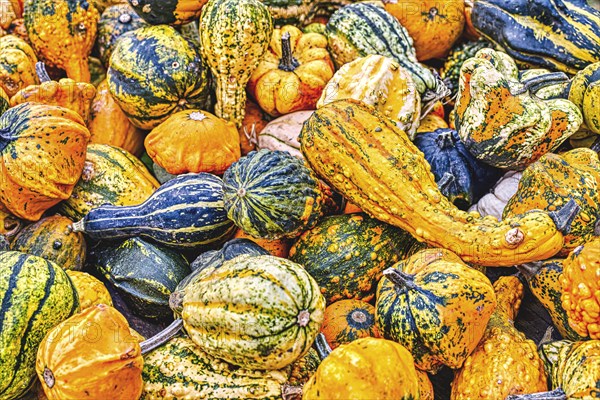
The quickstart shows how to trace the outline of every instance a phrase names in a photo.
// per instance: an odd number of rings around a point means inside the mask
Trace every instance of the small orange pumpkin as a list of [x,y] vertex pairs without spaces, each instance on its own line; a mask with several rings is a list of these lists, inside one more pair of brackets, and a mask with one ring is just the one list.
[[327,307],[325,311],[323,324],[321,330],[332,349],[334,349],[340,345],[345,343],[349,343],[360,338],[367,337],[381,337],[375,323],[375,308],[370,304],[364,301],[352,299],[344,299],[333,303]]

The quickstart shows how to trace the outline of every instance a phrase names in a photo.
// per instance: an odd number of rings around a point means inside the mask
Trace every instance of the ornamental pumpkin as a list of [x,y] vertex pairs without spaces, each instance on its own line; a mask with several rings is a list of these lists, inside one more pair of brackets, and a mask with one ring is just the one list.
[[13,214],[21,218],[34,221],[38,220],[47,209],[70,197],[72,191],[83,170],[87,145],[90,135],[80,115],[63,107],[32,103],[25,103],[11,108],[0,117],[0,177],[0,201]]
[[258,0],[210,0],[203,8],[200,23],[201,48],[203,57],[209,66],[216,81],[216,97],[215,114],[219,117],[232,122],[239,128],[243,122],[246,99],[246,86],[252,74],[259,64],[268,47],[273,34],[273,20],[266,6]]
[[563,248],[557,255],[566,256],[570,251],[592,239],[598,232],[596,227],[600,225],[600,161],[596,152],[586,148],[579,148],[564,153],[560,155],[549,153],[543,156],[524,170],[516,193],[508,202],[503,212],[503,217],[513,216],[534,209],[549,211],[554,210],[572,199],[579,205],[580,211],[571,223],[569,233],[565,236]]
[[309,110],[314,109],[326,84],[332,77],[334,73],[334,66],[327,49],[327,38],[317,33],[304,33],[299,29],[288,24],[280,29],[274,29],[269,48],[252,74],[248,83],[247,90],[265,112],[274,117],[300,110]]
[[484,217],[488,215],[491,215],[501,221],[504,208],[513,195],[517,192],[519,182],[522,176],[522,172],[516,171],[507,171],[495,184],[490,190],[490,192],[485,195],[475,204],[470,207],[468,211],[471,212],[475,211]]
[[96,8],[86,0],[65,0],[61,1],[47,0],[28,0],[25,4],[24,12],[25,24],[32,46],[39,57],[49,65],[65,70],[69,78],[77,82],[90,82],[90,75],[88,63],[88,57],[91,52],[96,37],[99,14]]
[[37,356],[36,371],[48,400],[77,399],[105,399],[112,398],[126,400],[136,400],[140,397],[143,385],[142,376],[143,360],[139,343],[131,334],[127,320],[115,309],[107,305],[101,304],[88,308],[57,325],[49,331],[40,345]]
[[600,237],[596,236],[586,243],[572,251],[563,263],[563,273],[560,278],[562,289],[562,304],[567,313],[569,320],[569,324],[578,334],[595,339],[600,339],[600,300],[597,295],[600,287],[600,245]]
[[385,9],[399,21],[413,39],[417,58],[420,62],[434,58],[441,58],[445,56],[462,33],[465,21],[464,11],[465,7],[464,0],[456,0],[440,2],[436,0],[413,0],[406,2],[385,2]]
[[200,17],[203,6],[206,4],[207,0],[178,0],[174,1],[154,0],[129,0],[129,4],[133,7],[136,13],[148,23],[152,25],[159,25],[163,24],[170,25],[182,25],[198,19]]
[[576,74],[571,83],[568,94],[568,98],[581,109],[586,128],[596,134],[600,134],[600,61],[588,66]]
[[505,276],[499,278],[494,284],[494,290],[496,294],[497,305],[488,323],[483,337],[475,349],[466,359],[462,368],[455,374],[452,384],[452,392],[451,399],[461,400],[466,399],[475,400],[504,399],[510,395],[540,392],[547,390],[547,385],[543,362],[537,352],[536,344],[513,326],[523,297],[524,289],[517,276]]
[[411,400],[419,398],[419,382],[411,354],[406,348],[395,342],[383,339],[367,337],[342,345],[335,349],[322,361],[313,377],[304,385],[302,399],[307,400],[325,399],[329,400],[364,399],[370,398]]
[[108,290],[102,282],[93,276],[83,271],[65,270],[77,292],[80,304],[80,309],[83,310],[101,304],[109,306],[113,305],[111,296]]
[[336,348],[342,344],[349,343],[355,340],[365,337],[380,337],[375,322],[375,308],[370,304],[364,301],[351,299],[345,299],[330,304],[325,310],[323,323],[321,330],[332,349]]
[[107,81],[103,80],[97,87],[96,95],[92,101],[90,108],[90,118],[88,124],[88,128],[91,134],[90,143],[104,144],[119,147],[135,156],[140,156],[144,149],[144,144],[145,132],[133,125],[115,101],[110,93]]
[[484,162],[497,167],[521,170],[538,159],[544,154],[554,150],[570,136],[577,131],[582,122],[581,112],[576,105],[565,99],[542,100],[534,95],[540,87],[566,80],[566,75],[560,73],[542,75],[520,82],[518,78],[518,70],[513,60],[504,53],[482,48],[476,55],[465,62],[462,67],[458,95],[455,108],[456,113],[454,123],[460,137],[467,148],[473,155]]
[[436,372],[442,364],[454,369],[461,367],[469,354],[474,350],[484,334],[486,325],[496,306],[496,297],[489,279],[482,273],[464,264],[458,256],[450,251],[441,249],[424,249],[384,271],[384,276],[377,287],[376,316],[378,328],[384,338],[394,340],[405,346],[413,354],[417,367],[425,371]]
[[369,55],[357,59],[342,66],[327,84],[317,104],[317,108],[337,100],[351,98],[373,106],[389,118],[412,139],[414,138],[421,114],[421,101],[414,82],[409,72],[393,59],[378,55]]
[[29,44],[17,37],[12,35],[7,35],[0,38],[0,86],[5,92],[9,98],[16,94],[20,90],[30,85],[35,85],[38,81],[35,66],[38,60],[35,53]]
[[40,83],[40,85],[31,85],[17,92],[10,100],[11,107],[27,102],[33,102],[64,107],[72,110],[81,115],[86,123],[89,121],[91,103],[96,94],[96,89],[91,83],[77,82],[72,79],[67,78],[63,78],[58,81],[51,80],[46,71],[43,63],[39,61],[36,65],[36,69]]
[[157,164],[164,168],[168,173],[177,175],[190,172],[194,173],[205,172],[222,175],[232,163],[236,162],[241,156],[240,149],[239,134],[234,124],[226,121],[206,111],[196,110],[184,110],[174,114],[151,131],[145,138],[145,148],[150,158]]
[[172,27],[165,25],[143,27],[123,34],[116,43],[111,56],[107,76],[109,90],[114,99],[133,124],[139,128],[148,130],[157,126],[171,115],[185,109],[205,109],[210,107],[208,71],[198,49]]
[[304,110],[284,115],[269,122],[262,130],[258,131],[257,144],[258,149],[265,149],[270,150],[285,151],[297,158],[304,159],[300,149],[300,144],[298,139],[304,123],[312,114],[314,110]]

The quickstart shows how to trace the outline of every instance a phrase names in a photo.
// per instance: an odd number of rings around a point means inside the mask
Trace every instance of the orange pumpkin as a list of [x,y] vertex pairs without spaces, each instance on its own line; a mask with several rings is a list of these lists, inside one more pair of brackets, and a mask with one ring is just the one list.
[[327,307],[325,311],[323,324],[321,330],[332,349],[334,349],[342,344],[349,343],[360,338],[369,337],[380,337],[375,322],[375,308],[370,304],[364,301],[352,299],[345,299],[333,303]]
[[271,253],[271,255],[278,257],[286,258],[288,257],[291,244],[289,240],[285,238],[283,238],[272,240],[260,238],[256,238],[249,235],[239,228],[234,235],[234,238],[243,238],[251,240],[263,248]]
[[245,110],[245,114],[242,125],[239,129],[241,155],[246,155],[251,151],[255,150],[258,138],[258,135],[268,123],[262,110],[254,101],[247,99]]
[[239,134],[235,125],[205,111],[193,110],[185,110],[176,113],[151,131],[145,140],[146,151],[156,164],[162,167],[170,174],[175,174],[207,172],[221,175],[231,164],[239,159],[241,155],[240,150]]

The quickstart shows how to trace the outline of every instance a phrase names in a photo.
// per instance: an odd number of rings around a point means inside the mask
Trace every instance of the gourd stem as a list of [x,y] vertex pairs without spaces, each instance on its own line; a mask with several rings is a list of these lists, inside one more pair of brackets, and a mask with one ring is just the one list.
[[554,326],[549,326],[546,330],[540,341],[537,346],[539,350],[542,346],[553,341],[552,336],[554,330]]
[[291,48],[290,38],[291,36],[289,32],[286,32],[282,35],[281,40],[282,56],[278,67],[279,69],[287,72],[291,72],[295,70],[300,64],[293,56]]
[[297,386],[293,386],[286,383],[282,387],[282,399],[285,400],[301,400],[302,396],[302,387]]
[[414,282],[414,276],[392,267],[391,267],[383,271],[383,275],[388,279],[398,288],[410,289],[414,289],[416,286]]
[[581,207],[571,198],[562,208],[557,211],[550,212],[549,215],[555,223],[557,230],[558,230],[565,235],[569,233],[571,228],[571,224],[579,212]]
[[313,346],[317,352],[321,360],[325,359],[332,351],[332,350],[325,337],[324,334],[321,333],[317,334],[317,335]]
[[443,193],[446,194],[451,184],[453,184],[456,180],[454,175],[450,173],[446,172],[445,172],[441,179],[437,182],[438,189]]
[[160,332],[154,336],[140,343],[141,351],[142,354],[146,354],[151,351],[159,347],[167,342],[177,334],[180,332],[183,327],[183,323],[182,319],[175,319],[170,325]]
[[598,153],[600,153],[600,135],[598,135],[595,140],[589,148]]
[[78,221],[73,223],[71,226],[72,232],[85,232],[85,224],[84,219],[82,219]]
[[564,391],[560,388],[559,388],[549,392],[542,392],[529,394],[517,395],[509,395],[505,400],[566,400],[567,397]]
[[45,67],[44,63],[40,61],[37,61],[35,65],[35,70],[38,77],[40,81],[40,83],[48,82],[52,80],[49,76]]
[[539,76],[533,77],[525,80],[521,82],[522,88],[512,91],[512,95],[517,95],[522,94],[528,91],[531,93],[535,93],[544,87],[560,83],[568,82],[569,80],[568,76],[564,73],[560,72],[550,73]]

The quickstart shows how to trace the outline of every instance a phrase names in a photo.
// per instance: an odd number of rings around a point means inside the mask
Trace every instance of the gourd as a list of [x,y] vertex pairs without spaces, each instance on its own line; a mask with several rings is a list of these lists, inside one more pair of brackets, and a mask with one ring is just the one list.
[[174,251],[145,241],[139,238],[131,238],[123,241],[110,242],[96,246],[90,251],[88,264],[102,275],[106,281],[110,282],[125,301],[135,315],[145,318],[164,319],[169,317],[172,313],[169,307],[169,297],[183,279],[191,273],[189,264],[182,255]]
[[107,74],[109,90],[114,99],[131,122],[138,128],[149,130],[157,126],[171,115],[185,109],[203,109],[210,108],[210,93],[208,71],[198,49],[172,27],[166,25],[144,26],[120,36],[113,49]]
[[48,400],[71,399],[85,399],[116,398],[124,400],[137,400],[141,393],[143,383],[141,374],[144,361],[141,354],[140,344],[130,333],[127,320],[115,309],[107,305],[101,304],[86,309],[57,325],[50,330],[40,345],[37,356],[36,371]]
[[290,250],[289,259],[303,266],[317,282],[328,304],[344,299],[351,299],[369,301],[374,298],[377,283],[386,267],[409,255],[408,251],[415,241],[408,233],[363,214],[345,214],[334,216],[327,216],[313,228],[304,232],[296,241]]
[[240,128],[244,117],[246,98],[246,85],[267,49],[273,33],[273,22],[267,7],[257,0],[209,0],[202,10],[200,25],[202,55],[209,66],[216,81],[216,99],[215,114],[225,120],[233,122]]
[[29,389],[35,374],[36,353],[43,338],[52,328],[78,311],[79,306],[77,294],[65,271],[55,264],[39,257],[18,252],[0,252],[0,296],[2,300],[0,311],[0,324],[2,331],[0,338],[0,397],[7,400],[18,399]]
[[225,121],[208,112],[199,110],[184,110],[174,114],[151,131],[144,141],[146,151],[153,161],[165,169],[168,173],[176,175],[190,172],[194,173],[205,172],[222,175],[230,165],[239,159],[241,155],[238,131],[233,123]]
[[122,206],[132,206],[140,204],[150,197],[160,185],[140,161],[128,152],[117,147],[103,144],[90,144],[87,148],[87,153],[81,178],[74,187],[71,197],[59,205],[60,212],[73,220],[77,220],[82,218],[95,207],[107,204]]
[[35,70],[35,66],[38,60],[36,54],[28,43],[14,35],[7,35],[0,38],[0,86],[9,98],[16,94],[20,90],[30,85],[36,84],[39,81]]
[[585,127],[596,134],[600,134],[600,62],[596,62],[579,71],[574,77],[570,85],[568,95],[568,99],[578,106],[582,111]]
[[406,400],[419,398],[419,382],[411,354],[406,348],[399,344],[388,340],[368,337],[359,339],[350,343],[342,345],[332,351],[320,364],[315,374],[304,386],[302,400],[325,399],[361,399],[372,398],[401,399]]
[[560,278],[562,293],[561,298],[563,307],[566,311],[569,321],[569,325],[580,335],[594,339],[600,339],[600,317],[598,310],[600,301],[596,296],[598,289],[598,276],[600,269],[600,237],[596,235],[583,245],[573,250],[563,262],[563,272]]
[[534,95],[542,87],[567,80],[566,75],[561,73],[538,76],[527,80],[519,81],[517,68],[513,60],[506,54],[489,49],[482,49],[477,52],[476,56],[464,62],[461,71],[458,96],[456,100],[454,125],[467,149],[477,158],[488,164],[501,168],[521,170],[547,153],[553,151],[571,135],[577,131],[582,121],[581,111],[573,103],[565,99],[541,99]]
[[111,96],[107,81],[103,80],[97,87],[96,95],[92,101],[90,108],[90,119],[87,126],[91,134],[90,143],[104,144],[119,147],[135,156],[140,156],[144,149],[145,132],[132,124]]
[[425,158],[430,165],[439,189],[446,197],[458,207],[465,210],[472,204],[483,196],[494,182],[501,176],[501,171],[483,163],[472,156],[461,141],[456,131],[449,129],[437,129],[432,132],[422,132],[414,139],[414,143],[418,149],[422,151]]
[[80,115],[66,108],[34,103],[25,103],[11,108],[0,116],[0,201],[11,213],[20,218],[33,221],[39,220],[41,216],[46,210],[69,197],[82,172],[85,159],[86,147],[90,135]]
[[420,122],[416,132],[419,133],[428,132],[432,132],[438,129],[445,129],[450,128],[446,122],[443,118],[436,114],[430,112],[423,117]]
[[419,386],[420,400],[434,400],[435,396],[434,389],[432,384],[427,373],[418,369],[416,369],[418,381],[419,381]]
[[275,29],[271,38],[269,47],[249,79],[247,88],[248,92],[257,102],[265,112],[274,117],[301,110],[309,110],[314,109],[322,93],[325,86],[334,74],[333,62],[327,50],[327,38],[317,33],[304,33],[299,29],[289,24],[279,29]]
[[560,155],[549,153],[543,156],[536,162],[528,166],[524,171],[516,193],[507,203],[503,213],[503,217],[513,216],[532,209],[551,211],[573,199],[580,206],[580,211],[571,223],[569,232],[564,238],[563,248],[557,255],[566,256],[570,251],[592,239],[596,232],[600,215],[600,161],[596,152],[586,148],[579,148],[564,153]]
[[[303,386],[315,373],[321,361],[322,361],[314,347],[311,348],[304,356],[300,358],[290,366],[290,372],[288,382],[287,382],[289,386]],[[285,392],[286,388],[284,387],[284,391],[283,395],[285,396]]]
[[202,7],[206,4],[207,0],[173,0],[169,1],[157,0],[129,0],[129,4],[133,7],[136,13],[148,23],[152,25],[182,25],[198,19],[201,13]]
[[503,210],[510,199],[517,191],[519,182],[522,176],[522,172],[518,171],[507,171],[496,183],[492,188],[489,193],[485,195],[475,204],[469,208],[469,212],[477,212],[483,216],[491,215],[500,220],[502,219]]
[[384,338],[394,340],[405,346],[414,355],[416,367],[425,371],[436,372],[442,364],[454,369],[460,368],[484,335],[485,328],[496,306],[496,297],[489,279],[482,273],[468,266],[455,254],[447,250],[433,248],[422,250],[384,271],[384,276],[378,284],[376,300],[376,318],[378,329]]
[[86,0],[66,0],[57,2],[53,0],[29,0],[25,2],[24,13],[25,25],[33,48],[41,59],[49,65],[65,70],[69,78],[77,82],[90,82],[90,75],[88,63],[88,58],[95,41],[99,16],[97,9]]
[[22,18],[22,3],[19,2],[19,0],[0,0],[0,7],[3,11],[2,15],[0,15],[0,29],[8,29],[12,21],[16,19]]
[[46,71],[43,63],[39,61],[36,65],[36,69],[40,83],[40,85],[30,85],[16,93],[10,100],[11,107],[27,102],[36,102],[51,105],[61,106],[72,110],[78,113],[87,124],[89,120],[91,103],[96,94],[96,89],[91,83],[81,82],[77,82],[72,79],[67,78],[63,78],[57,81],[51,80]]
[[284,115],[269,122],[262,130],[258,131],[257,145],[258,149],[285,151],[298,158],[303,159],[298,138],[304,122],[312,115],[313,110],[304,110]]
[[18,251],[38,256],[51,261],[66,270],[81,270],[84,264],[86,255],[86,244],[82,234],[73,232],[71,228],[72,221],[68,218],[58,215],[46,217],[35,223],[27,226],[20,231],[11,244],[11,250]]
[[305,230],[313,227],[325,213],[327,209],[328,194],[313,172],[299,159],[283,151],[261,150],[257,152],[252,152],[236,161],[223,175],[224,206],[228,217],[240,228],[253,237],[276,239],[283,237],[294,238]]
[[325,310],[323,325],[321,331],[324,335],[329,345],[334,349],[343,344],[365,337],[380,337],[375,322],[375,308],[370,304],[364,301],[351,299],[345,299],[330,304]]
[[178,248],[196,248],[225,241],[233,233],[234,225],[227,217],[224,207],[222,182],[219,177],[205,173],[180,175],[164,184],[142,203],[135,206],[126,206],[104,205],[94,208],[81,220],[74,224],[74,230],[83,232],[92,239],[113,239],[133,237],[137,236],[149,239],[156,243]]
[[271,255],[284,258],[288,258],[291,245],[291,241],[289,239],[283,238],[272,240],[267,239],[255,238],[247,234],[243,230],[237,229],[233,237],[236,238],[242,238],[250,240],[266,250]]
[[408,134],[410,138],[414,139],[421,115],[421,101],[414,82],[409,71],[390,58],[378,55],[368,55],[356,59],[342,66],[327,84],[317,104],[317,108],[337,100],[351,98],[373,106],[396,123],[398,127]]
[[1,209],[0,210],[0,234],[4,235],[7,239],[12,240],[19,232],[23,228],[24,224],[21,220],[9,213]]
[[450,91],[450,97],[455,98],[459,88],[460,70],[464,62],[468,59],[475,56],[478,51],[483,48],[491,47],[491,44],[485,40],[482,39],[474,41],[466,41],[454,47],[450,52],[446,58],[443,66],[440,71],[440,76],[446,86]]
[[533,393],[545,391],[547,387],[544,365],[537,352],[535,343],[514,327],[514,322],[522,301],[524,289],[517,276],[505,276],[499,278],[494,284],[497,301],[497,305],[488,323],[483,337],[475,349],[466,359],[462,368],[455,374],[452,384],[452,392],[451,399],[505,399],[508,395]]
[[[475,0],[472,6],[471,17],[474,28],[486,39],[501,47],[512,57],[522,63],[574,74],[591,63],[600,61],[600,12],[582,1],[572,0],[557,2],[549,0],[537,0],[531,1],[519,0],[508,2],[501,0]],[[540,36],[540,30],[548,33]]]
[[10,106],[8,97],[4,90],[0,87],[0,115],[2,115]]
[[441,58],[445,56],[460,36],[463,31],[465,20],[464,11],[465,7],[464,0],[455,0],[441,3],[434,0],[421,1],[414,0],[407,2],[400,3],[388,2],[384,3],[387,11],[399,20],[402,25],[406,29],[413,40],[417,58],[420,62],[434,58]]
[[419,240],[435,247],[444,247],[456,253],[466,262],[484,266],[508,266],[551,257],[563,247],[563,235],[559,229],[565,228],[578,209],[573,201],[555,213],[532,211],[518,217],[499,221],[492,217],[481,217],[458,210],[439,191],[427,163],[422,154],[402,131],[372,107],[352,100],[341,100],[318,109],[305,124],[300,137],[302,151],[310,166],[337,191],[350,201],[375,218],[405,230]]
[[241,154],[246,155],[251,151],[256,149],[258,132],[261,132],[268,123],[270,121],[259,106],[252,100],[248,99],[246,102],[244,119],[243,119],[242,124],[238,129],[240,140]]
[[99,280],[93,276],[83,271],[65,270],[77,292],[80,304],[80,309],[83,310],[101,304],[109,306],[113,306],[112,298],[106,286]]

